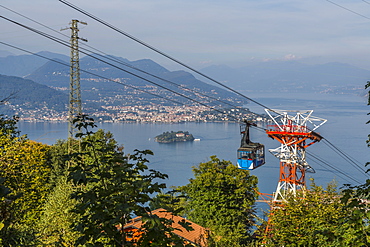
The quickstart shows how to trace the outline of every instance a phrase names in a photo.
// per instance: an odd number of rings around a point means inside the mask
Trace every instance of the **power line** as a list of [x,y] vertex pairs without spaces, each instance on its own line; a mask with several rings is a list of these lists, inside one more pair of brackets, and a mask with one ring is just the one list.
[[[171,84],[183,89],[190,91],[196,96],[198,94],[211,99],[230,106],[233,107],[238,108],[238,106],[236,106],[230,103],[202,93],[196,90],[188,88],[184,86],[178,84],[166,79],[160,77],[153,74],[149,73],[134,66],[126,63],[121,60],[116,58],[117,57],[111,57],[107,54],[102,51],[95,48],[85,43],[81,43],[83,45],[101,53],[107,56],[105,57],[104,57],[99,54],[95,54],[111,61],[113,61],[125,66],[136,70],[140,72],[151,76],[155,78]],[[24,18],[44,27],[65,37],[69,38],[69,36],[62,33],[43,24],[35,20],[15,11],[2,5],[0,5],[0,7],[4,8]],[[81,47],[78,49],[83,49],[89,52],[94,53],[94,52],[85,48]]]
[[[80,70],[80,71],[109,81],[129,87],[135,90],[143,92],[154,96],[159,97],[177,104],[182,105],[188,106],[187,104],[160,95],[146,91],[134,86],[120,82],[88,71],[81,69]],[[2,44],[19,50],[48,60],[65,66],[70,67],[70,65],[61,61],[48,58],[39,54],[35,53],[29,51],[4,42],[0,42]],[[234,116],[226,113],[220,110],[208,105],[204,104],[193,99],[190,98],[188,99],[192,101],[223,114],[224,114],[230,118],[234,119],[237,123],[241,120]],[[150,83],[154,83],[144,78],[142,79],[145,80]],[[185,97],[187,96],[185,96],[180,94],[180,96]]]
[[60,32],[45,25],[24,15],[11,9],[0,4],[0,8],[1,7],[7,10],[20,16],[24,18],[40,25],[50,30],[66,37],[70,37]]
[[369,174],[367,174],[365,170],[352,159],[354,158],[352,158],[337,147],[328,140],[325,138],[323,138],[325,144],[326,144],[334,151],[344,159],[350,162],[354,168],[358,169],[357,170],[366,174],[369,176],[370,176]]
[[[219,110],[209,106],[208,105],[190,98],[182,94],[155,83],[147,79],[130,72],[114,65],[96,57],[86,53],[82,52],[83,53],[99,61],[103,62],[132,75],[133,75],[143,80],[147,81],[151,83],[167,90],[173,93],[186,98],[189,100],[193,101],[208,108],[210,108],[224,114],[224,112],[219,111]],[[265,106],[254,100],[228,87],[201,73],[190,67],[167,55],[153,47],[146,44],[140,41],[142,44],[153,50],[158,52],[163,55],[178,63],[191,70],[205,77],[206,78],[211,80],[237,94],[263,107],[269,109],[268,107]],[[3,18],[14,23],[30,30],[50,39],[64,45],[68,46],[70,45],[66,45],[66,42],[44,33],[11,20],[2,16],[1,17]],[[115,27],[110,27],[111,25],[101,20],[96,17],[99,22],[103,22],[103,24],[109,26],[110,28]],[[94,19],[91,15],[91,14],[88,15]],[[127,36],[124,32],[123,34]],[[63,2],[62,0],[59,1]],[[273,110],[270,109],[272,112]]]
[[[343,9],[357,15],[367,19],[370,20],[370,17],[368,17],[357,12],[345,7],[341,5],[336,3],[329,0],[326,0],[326,1]],[[366,2],[365,0],[364,2]]]
[[[317,155],[315,155],[312,153],[306,150],[306,154],[311,158],[319,162],[316,164],[323,165],[324,165],[330,168],[328,171],[334,174],[335,174],[334,172],[335,170],[338,174],[337,175],[343,179],[348,181],[351,180],[359,184],[360,184],[360,180],[359,182],[356,178],[354,178],[347,173],[338,168],[326,161],[324,159]],[[261,132],[266,132],[264,131],[265,129],[263,128],[254,126],[250,126],[254,128]],[[360,172],[365,172],[360,169]]]
[[310,152],[306,151],[307,154],[313,158],[320,162],[320,164],[326,165],[326,166],[330,167],[332,171],[334,170],[338,173],[351,180],[359,184],[361,184],[361,182],[355,178],[354,178],[347,173],[330,164],[330,163],[324,160],[316,155],[315,155]]
[[180,65],[213,82],[244,98],[245,98],[254,103],[264,108],[269,109],[268,107],[254,100],[235,90],[212,78],[182,62],[169,55],[150,45],[131,35],[126,32],[125,32],[103,20],[74,5],[64,0],[58,0],[61,2],[83,14],[93,19],[110,28],[127,37],[148,48],[154,51],[167,58]]
[[[86,73],[100,78],[105,80],[109,81],[126,86],[138,91],[139,91],[158,97],[162,98],[177,104],[182,105],[187,105],[182,102],[177,101],[157,94],[146,91],[137,87],[114,80],[97,74],[91,72],[86,70],[80,69],[80,71]],[[68,67],[70,67],[70,65],[59,60],[51,59],[42,55],[29,51],[13,45],[0,41],[0,44],[2,44],[10,47],[36,56],[65,66]]]
[[[162,88],[175,94],[185,98],[191,101],[193,101],[199,104],[212,109],[221,113],[224,114],[223,112],[215,108],[208,105],[183,94],[177,92],[171,89],[165,87],[159,84],[141,76],[110,63],[85,52],[80,50],[80,52],[99,61],[109,65],[115,68],[125,72],[138,78],[148,82]],[[0,16],[2,18],[13,23],[25,28],[36,33],[52,40],[56,42],[65,46],[69,47],[69,43],[60,39],[45,33],[22,24],[12,20],[3,16]]]

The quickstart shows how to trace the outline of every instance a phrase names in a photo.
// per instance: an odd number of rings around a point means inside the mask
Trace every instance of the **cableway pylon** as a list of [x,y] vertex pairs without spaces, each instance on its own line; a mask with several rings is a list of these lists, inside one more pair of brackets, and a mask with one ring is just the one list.
[[288,195],[296,195],[297,190],[305,190],[306,186],[305,177],[306,179],[306,172],[315,172],[306,160],[306,153],[305,149],[315,143],[320,141],[322,137],[321,135],[315,132],[315,130],[324,124],[328,120],[312,116],[313,110],[302,110],[304,111],[287,110],[265,109],[266,113],[269,115],[273,122],[273,125],[268,125],[265,131],[268,136],[280,142],[280,147],[273,149],[269,149],[270,153],[271,153],[280,160],[280,164],[279,179],[277,187],[272,199],[272,204],[278,204],[286,200]]

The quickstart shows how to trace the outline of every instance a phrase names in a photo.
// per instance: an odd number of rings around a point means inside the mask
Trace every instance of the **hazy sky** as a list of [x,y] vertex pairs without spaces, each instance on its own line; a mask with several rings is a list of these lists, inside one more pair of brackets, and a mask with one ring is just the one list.
[[[185,0],[69,0],[68,1],[179,60],[198,68],[213,64],[243,65],[253,61],[294,59],[307,62],[320,63],[332,61],[346,62],[370,69],[370,0],[330,0],[348,9],[348,11],[325,0]],[[144,58],[149,58],[168,66],[170,63],[155,53],[56,0],[0,0],[2,5],[57,30],[68,26],[71,19],[77,19],[88,22],[87,26],[81,27],[80,36],[89,40],[89,45],[108,53],[134,60]],[[1,19],[0,40],[35,52],[45,50],[69,55],[68,48],[47,39]],[[0,6],[1,15],[54,35],[51,31],[7,10]],[[7,50],[14,53],[18,52],[0,44],[0,50]],[[71,30],[66,30],[65,34],[69,35]]]

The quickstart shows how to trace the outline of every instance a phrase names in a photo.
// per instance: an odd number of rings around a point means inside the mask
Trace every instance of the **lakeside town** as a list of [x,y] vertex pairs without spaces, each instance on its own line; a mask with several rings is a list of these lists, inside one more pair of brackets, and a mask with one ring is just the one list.
[[[243,119],[252,120],[258,122],[264,122],[268,121],[267,116],[250,112],[248,108],[234,108],[210,109],[204,106],[175,106],[145,105],[139,105],[135,106],[104,106],[104,111],[85,112],[99,122],[129,122],[152,123],[170,123],[193,122],[232,122]],[[18,116],[20,121],[31,122],[68,122],[68,111],[59,112],[45,107],[41,109],[33,109],[31,110],[13,106],[13,108],[16,112],[15,116]]]

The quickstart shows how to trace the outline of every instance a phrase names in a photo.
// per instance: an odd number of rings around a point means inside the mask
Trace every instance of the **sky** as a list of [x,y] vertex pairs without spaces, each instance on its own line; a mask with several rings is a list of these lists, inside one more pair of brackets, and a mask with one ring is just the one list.
[[[167,54],[195,68],[201,68],[212,65],[228,65],[234,67],[239,67],[257,62],[275,60],[293,60],[309,63],[341,62],[355,65],[370,70],[370,0],[312,0],[308,1],[294,0],[137,0],[67,0],[71,3]],[[134,60],[149,58],[169,68],[176,67],[171,61],[71,8],[57,0],[1,0],[0,15],[67,40],[68,38],[61,36],[8,10],[10,9],[56,30],[68,27],[71,20],[76,19],[87,22],[86,26],[80,24],[80,37],[88,39],[88,45],[112,55]],[[34,52],[47,51],[69,55],[68,48],[22,28],[3,19],[0,19],[0,41]],[[0,49],[18,54],[20,52],[0,44]],[[63,35],[70,35],[70,30],[65,30]]]

